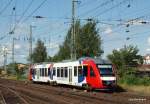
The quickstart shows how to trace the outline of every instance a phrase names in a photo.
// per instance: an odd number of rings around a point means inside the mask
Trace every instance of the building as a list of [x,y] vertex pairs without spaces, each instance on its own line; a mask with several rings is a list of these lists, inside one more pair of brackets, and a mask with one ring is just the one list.
[[150,54],[146,54],[148,55],[145,55],[143,60],[143,64],[150,64]]

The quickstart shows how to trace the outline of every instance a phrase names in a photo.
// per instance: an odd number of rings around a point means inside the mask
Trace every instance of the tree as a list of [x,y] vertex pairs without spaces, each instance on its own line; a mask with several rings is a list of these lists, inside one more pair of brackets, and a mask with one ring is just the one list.
[[140,55],[138,55],[139,50],[138,49],[138,48],[131,45],[127,46],[124,46],[122,49],[118,50],[113,50],[112,54],[110,54],[107,56],[110,61],[114,64],[115,64],[116,67],[120,73],[121,74],[125,71],[130,67],[134,67],[137,66],[137,65],[142,63],[142,56]]
[[[89,56],[93,57],[96,56],[100,56],[103,52],[103,50],[101,48],[101,44],[102,44],[100,36],[97,28],[96,27],[96,22],[94,21],[88,22],[82,26],[81,27],[80,21],[76,21],[75,26],[75,35],[76,33],[75,40],[75,46],[77,58],[84,56]],[[54,60],[57,61],[65,60],[66,59],[70,59],[71,55],[70,57],[71,51],[71,40],[72,42],[71,35],[72,37],[71,31],[72,27],[69,28],[71,29],[69,29],[66,37],[64,42],[59,48],[59,52],[54,56]]]
[[79,32],[81,33],[77,34],[76,41],[77,56],[78,58],[84,56],[88,56],[92,57],[97,56],[102,56],[100,55],[104,52],[103,51],[101,48],[102,41],[98,31],[99,31],[96,27],[97,23],[95,21],[91,21],[82,26]]
[[30,60],[32,57],[32,61],[35,63],[43,62],[47,60],[47,53],[45,45],[44,47],[44,42],[43,42],[39,39],[37,42],[36,46],[33,51],[32,55],[30,56]]
[[19,64],[15,62],[16,63],[10,63],[7,67],[9,76],[10,75],[16,75],[17,79],[17,80],[21,78],[25,73],[26,68],[27,70],[27,66],[25,67],[19,68],[18,66]]

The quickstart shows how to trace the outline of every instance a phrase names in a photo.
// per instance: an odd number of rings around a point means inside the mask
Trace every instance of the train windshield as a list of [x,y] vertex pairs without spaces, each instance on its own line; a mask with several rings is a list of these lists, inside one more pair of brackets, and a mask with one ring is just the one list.
[[99,71],[100,75],[103,75],[101,76],[106,75],[114,75],[112,68],[112,65],[98,65],[97,63],[97,67]]

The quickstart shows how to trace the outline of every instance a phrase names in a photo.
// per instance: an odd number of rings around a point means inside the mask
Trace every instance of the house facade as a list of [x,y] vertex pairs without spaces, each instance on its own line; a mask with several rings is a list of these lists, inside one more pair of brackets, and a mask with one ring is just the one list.
[[150,64],[150,54],[146,54],[148,55],[145,55],[143,61],[144,63],[142,64]]

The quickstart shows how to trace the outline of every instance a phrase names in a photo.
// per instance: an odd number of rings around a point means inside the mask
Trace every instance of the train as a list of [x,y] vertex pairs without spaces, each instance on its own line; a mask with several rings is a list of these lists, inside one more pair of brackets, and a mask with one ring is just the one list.
[[31,65],[29,69],[29,80],[31,80],[33,82],[39,82],[50,83],[54,85],[58,84],[75,86],[78,87],[82,87],[88,89],[114,89],[116,86],[116,80],[115,67],[109,62],[103,61],[105,60],[90,58],[81,58],[75,61],[71,61],[55,62],[37,63]]

